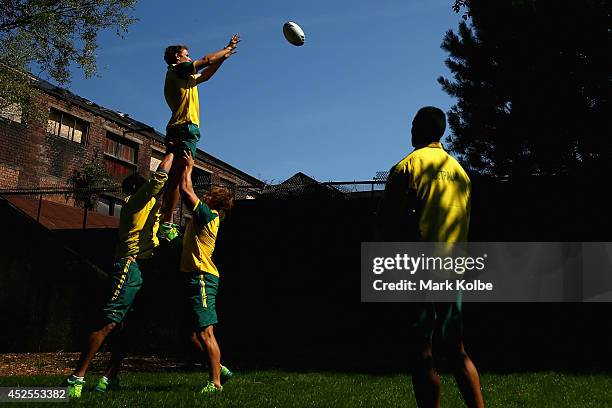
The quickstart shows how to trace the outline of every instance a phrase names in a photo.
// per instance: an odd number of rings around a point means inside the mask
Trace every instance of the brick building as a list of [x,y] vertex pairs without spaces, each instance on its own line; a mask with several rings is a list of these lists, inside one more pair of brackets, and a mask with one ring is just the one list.
[[[17,107],[10,112],[5,111],[0,118],[0,189],[20,190],[27,189],[37,190],[69,186],[68,180],[75,170],[92,161],[96,154],[100,155],[109,174],[119,182],[127,175],[137,172],[146,176],[157,167],[164,153],[164,135],[144,123],[132,118],[127,114],[108,109],[38,78],[35,83],[40,92],[38,101],[48,108],[47,122],[26,123]],[[205,190],[211,185],[222,185],[234,190],[238,198],[247,198],[265,183],[219,159],[198,149],[195,160],[193,179],[196,190]],[[101,196],[96,211],[105,215],[118,216],[123,196],[119,193],[111,192]],[[68,204],[74,203],[64,195],[46,194],[43,199]]]

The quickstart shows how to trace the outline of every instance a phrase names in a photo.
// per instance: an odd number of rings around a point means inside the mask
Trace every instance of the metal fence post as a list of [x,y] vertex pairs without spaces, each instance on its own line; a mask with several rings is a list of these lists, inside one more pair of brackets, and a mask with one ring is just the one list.
[[40,219],[42,204],[42,200],[43,196],[41,193],[39,196],[39,200],[37,213],[37,217],[36,219],[38,223]]

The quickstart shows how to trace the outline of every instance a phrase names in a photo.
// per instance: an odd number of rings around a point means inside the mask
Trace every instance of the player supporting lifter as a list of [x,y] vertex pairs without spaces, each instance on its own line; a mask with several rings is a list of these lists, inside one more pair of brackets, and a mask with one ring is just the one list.
[[191,340],[201,352],[207,352],[209,364],[209,381],[201,391],[203,393],[213,393],[222,391],[223,385],[232,375],[229,369],[221,365],[220,350],[219,346],[214,335],[213,326],[218,323],[216,311],[216,298],[219,282],[219,273],[211,258],[214,250],[220,223],[233,207],[233,198],[227,189],[214,187],[200,200],[195,193],[192,186],[191,176],[193,167],[193,159],[189,151],[184,151],[182,160],[184,169],[180,184],[180,193],[186,206],[192,211],[193,215],[185,231],[180,266],[180,270],[183,277],[184,298],[186,307],[185,315],[188,319]]
[[183,240],[180,269],[183,281],[183,296],[186,308],[185,315],[188,319],[189,328],[191,339],[200,351],[208,353],[208,365],[209,381],[200,393],[215,393],[223,390],[223,385],[232,375],[231,371],[221,364],[221,352],[213,331],[213,326],[218,323],[216,307],[217,290],[219,286],[219,272],[212,259],[220,223],[229,213],[234,205],[234,199],[226,188],[214,187],[200,200],[193,190],[191,175],[193,168],[193,159],[189,151],[183,151],[183,172],[180,185],[180,193],[186,206],[192,211],[193,217],[187,226]]
[[[200,59],[194,61],[190,58],[188,46],[182,45],[176,45],[168,46],[165,51],[164,59],[168,65],[165,81],[164,90],[165,99],[172,112],[166,131],[166,140],[179,158],[182,151],[187,150],[191,152],[191,157],[195,158],[197,144],[200,138],[200,115],[198,90],[197,85],[207,81],[215,74],[224,61],[236,52],[236,48],[240,40],[239,35],[235,33],[231,38],[227,46],[223,49],[207,55]],[[178,225],[173,223],[173,214],[179,200],[179,184],[183,171],[183,160],[178,160],[172,167],[169,176],[168,185],[163,198],[161,224],[158,232],[160,238],[170,241],[178,236]]]
[[[135,174],[127,177],[122,184],[123,191],[127,196],[120,214],[119,237],[116,252],[116,259],[111,276],[112,291],[102,313],[102,320],[97,328],[89,334],[86,349],[82,352],[74,372],[66,381],[69,397],[80,398],[84,381],[84,376],[95,354],[109,335],[122,329],[124,318],[130,309],[143,283],[141,272],[150,260],[159,242],[156,234],[159,223],[160,202],[158,198],[167,180],[174,156],[173,152],[168,152],[148,181],[140,175]],[[96,387],[96,391],[104,391],[116,384],[116,377],[123,355],[123,350],[119,349],[112,352],[110,364]]]
[[[384,241],[467,242],[471,202],[471,183],[468,176],[459,163],[444,150],[440,141],[446,127],[444,111],[430,106],[419,109],[413,120],[411,132],[414,151],[391,168],[379,210],[379,227]],[[461,292],[459,292],[455,302],[416,304],[414,331],[418,349],[413,350],[412,383],[419,408],[438,408],[440,404],[440,379],[435,369],[432,343],[434,332],[438,332],[463,398],[470,408],[483,408],[484,404],[477,370],[464,348],[463,336]]]

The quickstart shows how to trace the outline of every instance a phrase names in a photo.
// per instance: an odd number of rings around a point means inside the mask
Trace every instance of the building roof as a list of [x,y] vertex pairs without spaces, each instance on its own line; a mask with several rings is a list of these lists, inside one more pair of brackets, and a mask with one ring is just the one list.
[[267,186],[264,190],[260,192],[260,197],[269,197],[280,198],[297,197],[311,195],[334,197],[340,197],[344,195],[342,192],[333,186],[323,184],[311,177],[301,172],[300,171],[278,185]]
[[281,183],[281,185],[306,185],[319,184],[319,182],[313,178],[301,172],[297,172],[297,173]]
[[[83,229],[84,209],[46,200],[42,200],[42,204],[40,210],[40,217],[38,217],[39,199],[31,196],[4,196],[11,205],[35,220],[37,219],[45,227],[51,230],[62,229]],[[87,219],[86,228],[117,228],[119,224],[118,218],[89,211],[87,214]]]
[[[157,141],[161,143],[165,143],[165,135],[156,130],[152,127],[129,116],[129,114],[106,108],[73,93],[66,89],[54,85],[40,78],[33,78],[36,86],[48,94],[56,97],[115,123],[128,129],[133,133],[137,133],[146,137]],[[196,157],[202,161],[213,165],[238,176],[252,185],[257,186],[263,186],[265,183],[243,171],[197,148]]]

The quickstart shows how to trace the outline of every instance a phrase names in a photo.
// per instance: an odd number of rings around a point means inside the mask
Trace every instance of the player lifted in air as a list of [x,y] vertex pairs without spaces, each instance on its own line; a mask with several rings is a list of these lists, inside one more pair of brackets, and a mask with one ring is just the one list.
[[193,189],[191,178],[193,163],[193,159],[189,151],[184,151],[182,160],[184,169],[180,184],[180,192],[184,203],[191,211],[193,215],[185,231],[180,266],[184,291],[183,296],[186,308],[185,315],[188,320],[188,327],[192,340],[201,352],[207,352],[209,364],[209,381],[201,391],[203,393],[214,393],[222,390],[222,384],[233,375],[227,368],[221,365],[220,349],[213,332],[213,326],[218,323],[216,308],[216,298],[219,282],[219,273],[212,259],[220,223],[233,207],[233,198],[229,191],[220,187],[214,187],[199,200]]
[[[193,61],[190,56],[188,47],[184,45],[176,45],[168,46],[165,51],[164,59],[168,65],[165,81],[164,90],[165,99],[172,112],[166,131],[166,139],[177,156],[181,155],[183,150],[191,151],[191,157],[195,158],[197,144],[200,138],[200,115],[198,90],[197,85],[207,81],[215,74],[225,60],[236,52],[236,48],[240,40],[239,35],[235,33],[231,38],[227,46],[223,49],[207,55],[200,59]],[[173,214],[179,199],[179,184],[183,169],[183,161],[179,160],[173,165],[169,175],[168,185],[163,200],[161,222],[159,233],[159,237],[170,241],[178,236],[178,225],[173,223]]]
[[[120,213],[119,238],[116,250],[116,257],[111,276],[112,290],[104,307],[101,318],[96,329],[89,334],[87,344],[79,359],[76,369],[66,381],[70,398],[79,398],[85,381],[84,376],[94,356],[109,335],[122,329],[123,321],[143,283],[141,272],[149,268],[154,249],[160,244],[156,235],[159,223],[160,195],[167,180],[174,156],[173,152],[168,152],[148,181],[140,175],[135,174],[128,177],[122,183],[123,192],[128,195]],[[96,387],[96,391],[105,391],[117,383],[116,377],[123,355],[122,349],[114,350],[108,368]]]

